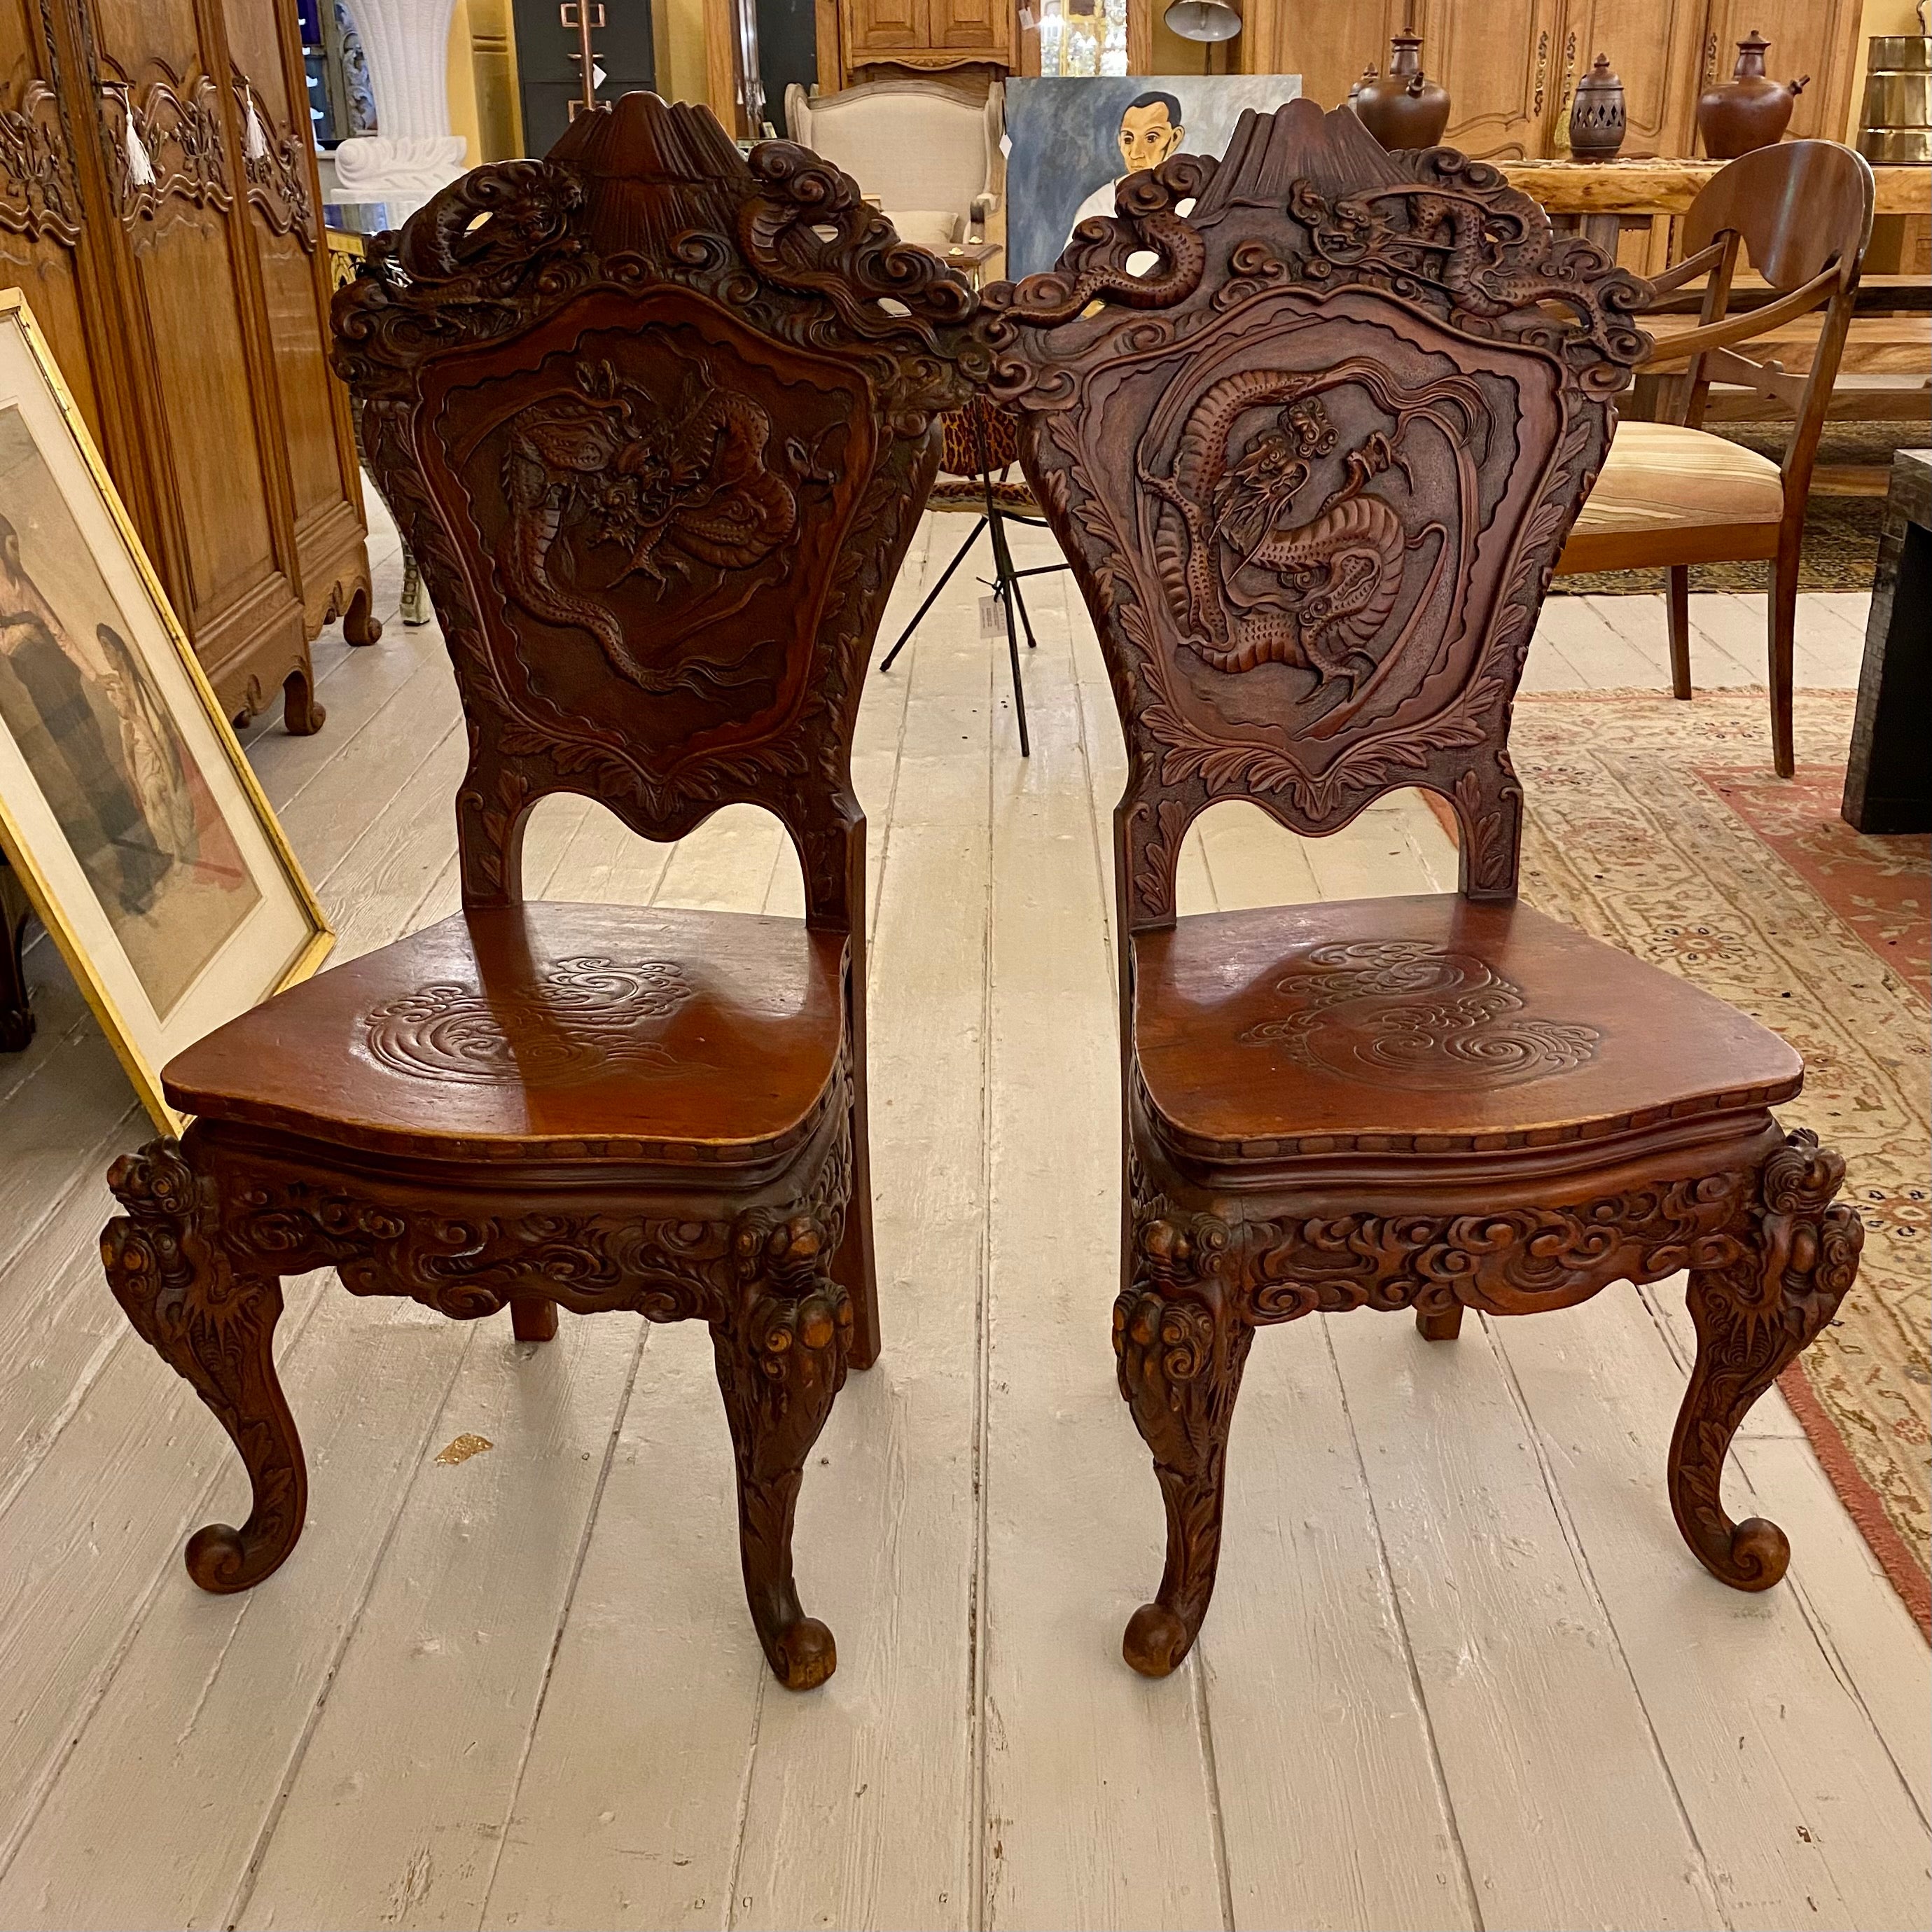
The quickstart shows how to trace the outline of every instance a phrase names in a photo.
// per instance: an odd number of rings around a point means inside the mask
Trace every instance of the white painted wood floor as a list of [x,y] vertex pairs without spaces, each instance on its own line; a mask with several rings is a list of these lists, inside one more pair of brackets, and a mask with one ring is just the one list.
[[[0,1079],[0,1926],[1922,1928],[1928,1921],[1928,1654],[1775,1395],[1760,1406],[1733,1464],[1732,1509],[1780,1519],[1796,1551],[1784,1586],[1745,1598],[1706,1576],[1672,1526],[1662,1470],[1687,1354],[1681,1297],[1615,1289],[1584,1307],[1424,1344],[1406,1317],[1313,1318],[1258,1340],[1234,1432],[1229,1528],[1217,1601],[1189,1665],[1150,1684],[1120,1661],[1120,1628],[1160,1570],[1158,1492],[1112,1376],[1118,1180],[1107,826],[1123,764],[1100,658],[1067,578],[1030,580],[1040,646],[1026,665],[1034,754],[1018,758],[1003,646],[981,639],[964,577],[863,705],[857,782],[872,815],[874,1159],[886,1350],[841,1396],[808,1478],[796,1538],[806,1600],[837,1632],[840,1672],[823,1692],[791,1697],[766,1676],[740,1598],[727,1439],[703,1329],[566,1318],[554,1345],[343,1294],[322,1276],[291,1284],[279,1352],[313,1472],[312,1516],[293,1558],[254,1594],[205,1596],[180,1564],[184,1534],[246,1505],[232,1450],[186,1388],[124,1329],[94,1253],[110,1157],[145,1136],[111,1054],[44,944],[38,1042]],[[320,646],[328,726],[310,740],[257,729],[252,754],[353,956],[457,905],[450,798],[464,754],[452,682],[436,634],[392,626],[379,647]],[[566,897],[796,910],[799,875],[772,821],[735,808],[673,851],[644,847],[583,802],[552,801],[530,842],[532,891]],[[1444,886],[1454,866],[1432,818],[1402,800],[1314,848],[1223,806],[1188,844],[1187,906]],[[1530,663],[1532,688],[1662,684],[1658,601],[1551,599]],[[1758,679],[1762,602],[1715,596],[1696,604],[1701,680]],[[1854,680],[1863,600],[1808,596],[1800,616],[1800,683]],[[886,620],[889,641],[964,529],[928,519]],[[496,1445],[453,1467],[435,1453],[465,1431]],[[392,618],[400,574],[391,533],[376,539]]]

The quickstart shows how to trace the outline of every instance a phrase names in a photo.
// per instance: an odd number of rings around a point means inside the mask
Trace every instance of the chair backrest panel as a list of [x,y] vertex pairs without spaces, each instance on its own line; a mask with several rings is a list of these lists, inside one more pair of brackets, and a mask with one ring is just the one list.
[[1738,234],[1750,265],[1780,292],[1799,287],[1833,262],[1852,263],[1862,259],[1874,212],[1870,167],[1852,150],[1833,141],[1808,140],[1782,142],[1754,151],[1727,165],[1704,187],[1683,220],[1680,253],[1693,255],[1726,231]]
[[[1386,154],[1354,118],[1296,102],[1268,118],[1245,115],[1222,162],[1181,158],[1123,185],[1118,218],[1085,226],[1053,274],[988,292],[1007,320],[994,388],[1022,412],[1022,459],[1049,519],[1073,560],[1106,650],[1130,758],[1117,820],[1124,928],[1171,923],[1180,837],[1201,808],[1222,797],[1248,798],[1305,835],[1334,831],[1388,790],[1422,784],[1452,799],[1462,824],[1465,890],[1493,898],[1514,892],[1520,800],[1505,748],[1509,707],[1552,562],[1609,442],[1611,395],[1647,345],[1627,320],[1646,291],[1584,242],[1552,236],[1544,213],[1490,168],[1447,152]],[[1145,250],[1157,259],[1144,274],[1126,263]]]
[[477,170],[430,202],[336,302],[337,362],[356,397],[367,456],[424,574],[451,650],[470,729],[470,766],[457,802],[466,904],[501,903],[518,897],[520,830],[532,805],[557,790],[595,796],[644,836],[676,838],[724,802],[750,800],[774,811],[799,845],[810,917],[839,922],[849,887],[847,833],[860,820],[849,781],[850,738],[877,622],[928,488],[938,452],[938,412],[964,399],[990,361],[970,291],[928,253],[902,245],[849,178],[790,144],[766,143],[746,163],[707,112],[635,94],[575,122],[547,159]]

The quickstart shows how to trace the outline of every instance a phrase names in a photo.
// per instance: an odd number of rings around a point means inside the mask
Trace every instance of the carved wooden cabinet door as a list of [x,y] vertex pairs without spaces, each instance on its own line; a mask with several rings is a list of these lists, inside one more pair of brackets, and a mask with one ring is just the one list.
[[333,377],[326,359],[330,279],[322,232],[305,82],[293,8],[250,0],[224,0],[224,16],[232,100],[238,121],[250,232],[280,410],[299,590],[308,635],[346,610],[357,584],[364,536],[358,472],[346,391]]
[[94,380],[94,364],[109,356],[100,291],[82,246],[90,219],[81,172],[93,157],[76,152],[76,130],[60,82],[74,65],[74,47],[62,44],[50,0],[0,0],[0,284],[20,286],[45,331],[92,435],[104,451],[127,433],[116,398]]
[[1448,88],[1453,104],[1443,141],[1474,158],[1496,160],[1538,158],[1546,154],[1551,106],[1561,92],[1558,56],[1563,0],[1416,0],[1412,14],[1424,40],[1423,58],[1426,75]]
[[1342,0],[1342,4],[1317,6],[1300,4],[1300,0],[1250,0],[1245,13],[1244,33],[1233,44],[1243,72],[1259,74],[1299,74],[1304,95],[1327,107],[1341,106],[1370,64],[1380,71],[1388,67],[1390,35],[1401,29],[1406,14],[1406,0]]
[[847,27],[846,43],[849,58],[855,62],[867,56],[886,56],[898,51],[926,49],[931,45],[930,20],[932,0],[844,0]]
[[927,0],[929,12],[929,44],[936,51],[984,53],[990,57],[1004,57],[1010,42],[1013,0]]
[[229,127],[232,89],[220,35],[194,0],[88,0],[80,19],[88,40],[87,79],[99,104],[98,129],[108,152],[112,212],[127,261],[121,286],[132,339],[147,352],[136,375],[149,464],[157,482],[154,527],[145,531],[160,573],[218,692],[251,712],[265,707],[281,679],[256,664],[292,664],[305,645],[285,514],[278,518],[271,494],[285,488],[279,452],[281,412],[268,345],[255,322],[250,243]]
[[308,640],[332,615],[347,614],[352,635],[368,641],[368,571],[359,478],[344,394],[326,364],[326,266],[295,15],[278,0],[0,0],[0,275],[22,286],[42,324],[176,610],[230,714],[254,714],[286,691],[290,729],[314,728]]
[[1588,73],[1595,56],[1604,54],[1624,84],[1628,129],[1621,154],[1627,158],[1688,155],[1694,151],[1696,101],[1702,87],[1702,43],[1708,0],[1567,0],[1562,20],[1559,84],[1552,98],[1547,152],[1557,156],[1568,153],[1568,125],[1576,83]]

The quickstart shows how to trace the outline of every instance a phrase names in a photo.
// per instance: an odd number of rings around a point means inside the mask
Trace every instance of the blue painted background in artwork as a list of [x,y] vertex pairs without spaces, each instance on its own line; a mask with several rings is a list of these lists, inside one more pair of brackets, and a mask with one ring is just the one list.
[[1135,76],[1082,78],[1014,78],[1006,84],[1006,127],[1010,142],[1006,181],[1008,252],[1006,273],[1016,279],[1052,268],[1067,240],[1077,212],[1090,194],[1123,171],[1117,138],[1121,115],[1130,102],[1147,92],[1165,92],[1180,101],[1186,131],[1180,152],[1220,155],[1244,110],[1251,107],[1265,113],[1300,94],[1297,76]]

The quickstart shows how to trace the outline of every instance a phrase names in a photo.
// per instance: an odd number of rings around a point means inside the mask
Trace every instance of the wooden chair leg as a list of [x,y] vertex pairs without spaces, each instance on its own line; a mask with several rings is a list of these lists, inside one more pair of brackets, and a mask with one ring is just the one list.
[[824,1232],[814,1218],[800,1216],[771,1228],[758,1271],[730,1318],[712,1324],[718,1378],[732,1436],[736,1464],[742,1568],[748,1606],[770,1667],[788,1689],[806,1690],[824,1683],[836,1670],[836,1642],[828,1628],[803,1612],[795,1586],[791,1548],[794,1516],[806,1461],[845,1378],[854,1334],[851,1298],[825,1269]]
[[1416,1323],[1419,1334],[1430,1341],[1453,1341],[1459,1336],[1464,1312],[1463,1306],[1459,1300],[1443,1312],[1427,1312],[1419,1308],[1416,1310]]
[[1145,1676],[1164,1677],[1176,1668],[1191,1649],[1211,1598],[1217,1569],[1225,1496],[1226,1455],[1228,1430],[1254,1329],[1207,1284],[1178,1286],[1144,1276],[1118,1297],[1112,1319],[1119,1386],[1151,1454],[1166,1510],[1166,1562],[1156,1599],[1135,1612],[1124,1634],[1123,1652],[1128,1664]]
[[558,1330],[558,1311],[556,1304],[544,1298],[519,1296],[511,1300],[510,1308],[514,1339],[519,1342],[542,1342],[554,1340]]
[[306,1517],[307,1475],[298,1436],[274,1370],[272,1342],[284,1304],[278,1278],[238,1268],[223,1243],[215,1183],[195,1172],[178,1142],[164,1138],[115,1162],[108,1185],[127,1212],[104,1229],[101,1247],[110,1290],[140,1335],[191,1385],[232,1440],[249,1473],[253,1498],[250,1514],[239,1530],[219,1522],[200,1528],[186,1545],[185,1564],[195,1583],[214,1593],[244,1590],[271,1575],[292,1550]]
[[1676,1522],[1694,1553],[1716,1577],[1742,1591],[1762,1591],[1780,1580],[1789,1562],[1789,1540],[1776,1524],[1758,1517],[1734,1524],[1720,1501],[1721,1469],[1730,1444],[1745,1414],[1780,1373],[1831,1319],[1855,1277],[1864,1230],[1854,1210],[1832,1202],[1844,1178],[1843,1159],[1800,1130],[1766,1160],[1745,1216],[1735,1232],[1738,1254],[1728,1264],[1690,1271],[1687,1301],[1698,1338],[1697,1354],[1670,1446],[1667,1480]]
[[1670,568],[1667,602],[1672,695],[1679,700],[1689,700],[1692,696],[1688,608],[1688,567],[1679,566]]
[[854,1323],[848,1365],[855,1370],[868,1370],[876,1362],[882,1346],[872,1208],[868,1132],[862,1077],[856,1084],[850,1116],[852,1138],[851,1185],[840,1246],[832,1259],[831,1272],[850,1297]]
[[1793,738],[1793,653],[1799,548],[1795,538],[1787,536],[1774,563],[1768,609],[1768,667],[1774,770],[1780,777],[1791,777],[1795,771]]

